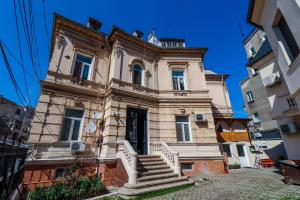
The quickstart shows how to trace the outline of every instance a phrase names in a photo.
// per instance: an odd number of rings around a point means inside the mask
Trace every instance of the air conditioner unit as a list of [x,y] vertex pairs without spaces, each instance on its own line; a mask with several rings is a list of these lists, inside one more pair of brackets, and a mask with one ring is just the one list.
[[290,134],[299,133],[300,131],[300,126],[297,124],[293,122],[291,122],[286,124],[280,125],[281,132],[284,134]]
[[206,115],[204,114],[199,114],[195,113],[194,115],[196,123],[197,122],[203,122],[207,121]]
[[263,85],[266,87],[270,87],[276,84],[281,82],[280,73],[278,72],[274,73],[271,73],[273,74],[269,75],[263,79]]
[[73,152],[81,152],[85,151],[85,144],[83,142],[77,141],[72,141],[70,144],[70,150]]

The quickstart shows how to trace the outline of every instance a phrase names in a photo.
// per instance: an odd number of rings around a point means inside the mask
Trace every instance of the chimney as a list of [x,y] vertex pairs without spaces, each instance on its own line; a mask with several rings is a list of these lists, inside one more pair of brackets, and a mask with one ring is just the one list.
[[93,18],[89,17],[87,27],[93,30],[98,32],[102,25],[102,23],[98,21]]
[[144,32],[138,31],[140,30],[135,30],[133,34],[134,36],[140,38],[141,40],[144,34],[142,33]]

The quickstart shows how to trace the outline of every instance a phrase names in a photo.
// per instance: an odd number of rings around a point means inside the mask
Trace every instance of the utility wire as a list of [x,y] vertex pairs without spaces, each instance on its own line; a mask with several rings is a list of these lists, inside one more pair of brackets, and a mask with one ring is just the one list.
[[17,95],[20,101],[24,106],[24,104],[27,105],[23,102],[26,102],[26,99],[22,93],[17,83],[12,71],[9,63],[6,56],[4,49],[2,45],[2,42],[0,42],[0,47],[4,62],[9,74],[10,78],[12,82]]
[[43,14],[44,21],[44,25],[45,29],[48,48],[50,51],[50,47],[49,42],[50,44],[49,36],[48,27],[47,29],[48,25],[47,27],[47,21],[45,9],[45,0],[42,0]]
[[20,36],[18,22],[18,18],[17,16],[15,0],[14,1],[14,9],[15,19],[17,34],[19,48],[19,52],[20,56],[22,69],[24,81],[25,82],[25,86],[27,97],[28,97],[29,105],[32,105],[28,89],[27,80],[25,73],[23,58],[22,54]]
[[167,27],[165,31],[165,34],[168,32],[171,26],[172,25],[177,13],[181,3],[181,0],[178,0],[177,3],[176,7],[173,14],[169,24],[167,24],[169,25],[165,27]]
[[[42,77],[42,70],[41,68],[39,56],[37,44],[37,37],[35,29],[34,20],[34,18],[32,6],[32,0],[30,0],[28,1],[29,13],[29,19],[31,34],[32,39],[34,46],[34,50],[37,62],[38,68],[40,73],[40,77]],[[24,4],[24,0],[23,0],[23,4]]]
[[[21,66],[22,66],[22,63],[17,59],[19,58],[16,58],[12,52],[4,42],[4,41],[0,39],[0,43],[1,41],[3,46],[13,59]],[[25,73],[31,78],[35,80],[39,83],[40,80],[38,79],[29,72],[26,68],[27,67],[24,67]]]
[[[32,63],[32,65],[34,72],[35,76],[39,79],[40,79],[37,73],[36,67],[35,64],[35,58],[33,54],[33,51],[31,42],[29,33],[28,28],[27,18],[26,11],[23,6],[23,11],[21,5],[20,0],[18,0],[19,9],[21,18],[23,20],[21,20],[24,33],[27,44],[27,45],[29,52]],[[24,10],[25,12],[23,17],[23,12]]]

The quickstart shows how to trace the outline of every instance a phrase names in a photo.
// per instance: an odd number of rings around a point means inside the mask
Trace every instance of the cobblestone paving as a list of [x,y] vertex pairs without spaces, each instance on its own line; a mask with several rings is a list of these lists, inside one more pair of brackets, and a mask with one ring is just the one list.
[[[224,175],[210,175],[195,177],[192,179],[199,183],[193,187],[173,193],[158,197],[154,198],[158,200],[163,199],[163,200],[176,199],[188,199],[223,200],[236,200],[247,199],[252,200],[256,199],[263,200],[274,200],[281,199],[288,196],[292,196],[300,198],[300,186],[290,185],[285,184],[282,180],[284,178],[278,174],[276,169],[242,169],[240,170],[233,170],[230,174]],[[205,181],[198,181],[204,178],[209,179]]]

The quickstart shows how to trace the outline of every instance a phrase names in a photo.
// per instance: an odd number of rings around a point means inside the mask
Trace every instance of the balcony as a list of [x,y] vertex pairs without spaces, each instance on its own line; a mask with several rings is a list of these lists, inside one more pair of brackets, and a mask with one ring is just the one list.
[[217,138],[218,142],[233,142],[246,141],[250,141],[249,135],[248,132],[217,132]]

